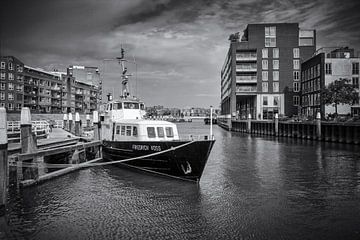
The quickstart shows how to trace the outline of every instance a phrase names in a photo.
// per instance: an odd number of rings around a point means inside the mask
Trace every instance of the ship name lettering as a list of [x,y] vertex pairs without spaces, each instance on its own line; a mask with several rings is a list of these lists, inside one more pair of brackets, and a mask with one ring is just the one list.
[[161,151],[161,147],[159,146],[151,146],[151,150],[154,151]]
[[132,149],[137,150],[148,151],[149,150],[149,146],[147,145],[132,145]]

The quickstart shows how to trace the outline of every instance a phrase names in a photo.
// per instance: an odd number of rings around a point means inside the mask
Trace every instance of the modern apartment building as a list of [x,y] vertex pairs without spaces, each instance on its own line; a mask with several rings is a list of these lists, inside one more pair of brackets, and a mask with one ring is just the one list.
[[252,118],[260,120],[265,119],[272,119],[275,113],[283,114],[288,116],[297,115],[299,111],[300,99],[300,71],[301,63],[311,57],[315,51],[316,47],[316,34],[315,30],[309,30],[299,29],[299,23],[270,23],[268,24],[249,24],[241,36],[237,33],[230,36],[230,45],[221,73],[221,113],[229,117],[244,118],[251,114]]
[[[49,72],[42,69],[30,67],[26,65],[16,58],[11,56],[1,57],[0,66],[0,106],[6,107],[8,112],[19,112],[22,107],[29,107],[33,113],[63,113],[72,112],[89,113],[98,108],[99,87],[96,85],[78,81],[75,77],[71,76],[66,73],[58,72]],[[97,76],[100,74],[97,71]]]
[[[317,112],[321,113],[322,117],[325,117],[329,114],[335,113],[335,107],[331,105],[326,105],[322,104],[322,99],[321,95],[322,89],[331,83],[342,78],[350,79],[350,81],[359,93],[359,70],[360,58],[355,53],[354,49],[350,49],[346,47],[344,48],[320,48],[313,57],[303,63],[301,67],[301,103],[302,107],[301,112],[304,116],[311,117],[315,117]],[[338,114],[345,115],[349,114],[353,115],[360,116],[360,106],[358,101],[355,105],[342,104],[338,105]]]

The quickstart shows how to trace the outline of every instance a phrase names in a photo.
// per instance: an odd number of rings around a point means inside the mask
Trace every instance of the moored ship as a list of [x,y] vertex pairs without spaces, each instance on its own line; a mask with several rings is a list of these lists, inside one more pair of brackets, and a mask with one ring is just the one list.
[[125,66],[126,59],[122,57],[118,59],[123,71],[121,76],[122,84],[122,94],[119,99],[112,100],[111,98],[105,106],[101,124],[102,124],[101,133],[103,141],[103,157],[105,161],[117,161],[122,160],[119,165],[138,169],[144,171],[185,180],[195,181],[199,181],[201,177],[211,150],[215,141],[212,135],[208,136],[192,136],[187,139],[181,139],[178,132],[176,124],[167,121],[155,120],[148,120],[144,119],[145,111],[145,106],[143,102],[136,98],[131,96],[127,87],[129,75]]

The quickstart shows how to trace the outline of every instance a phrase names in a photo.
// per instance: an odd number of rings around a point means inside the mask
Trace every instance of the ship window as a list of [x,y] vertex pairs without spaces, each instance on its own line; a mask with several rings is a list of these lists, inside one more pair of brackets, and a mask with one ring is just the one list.
[[133,129],[133,136],[137,136],[137,127],[134,126]]
[[114,110],[121,109],[122,109],[122,103],[114,103]]
[[153,127],[147,127],[148,137],[151,138],[155,138],[156,137],[155,132],[155,128]]
[[140,104],[140,109],[142,110],[146,109],[144,107],[144,104]]
[[139,103],[125,102],[124,103],[124,109],[139,109]]
[[126,126],[126,136],[131,136],[131,128],[133,127],[129,126]]
[[125,136],[125,126],[121,126],[121,135],[124,136]]
[[117,126],[116,129],[116,134],[120,134],[120,126]]
[[164,128],[162,127],[157,127],[157,131],[159,139],[160,138],[164,138],[165,134],[164,133]]
[[173,137],[174,136],[172,127],[166,127],[166,136],[169,137]]

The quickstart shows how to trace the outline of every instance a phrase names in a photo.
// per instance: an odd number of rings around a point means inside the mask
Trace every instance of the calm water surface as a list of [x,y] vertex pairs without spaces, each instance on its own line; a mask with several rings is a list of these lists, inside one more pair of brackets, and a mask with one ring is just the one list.
[[[25,239],[222,239],[360,239],[360,148],[352,145],[324,143],[284,138],[279,140],[268,137],[252,137],[239,133],[230,133],[214,125],[216,142],[199,185],[140,173],[111,166],[91,168],[70,174],[38,186],[21,190],[11,189],[8,219],[8,229],[16,238]],[[208,134],[208,127],[201,122],[179,123],[179,131],[183,133],[200,134]]]

